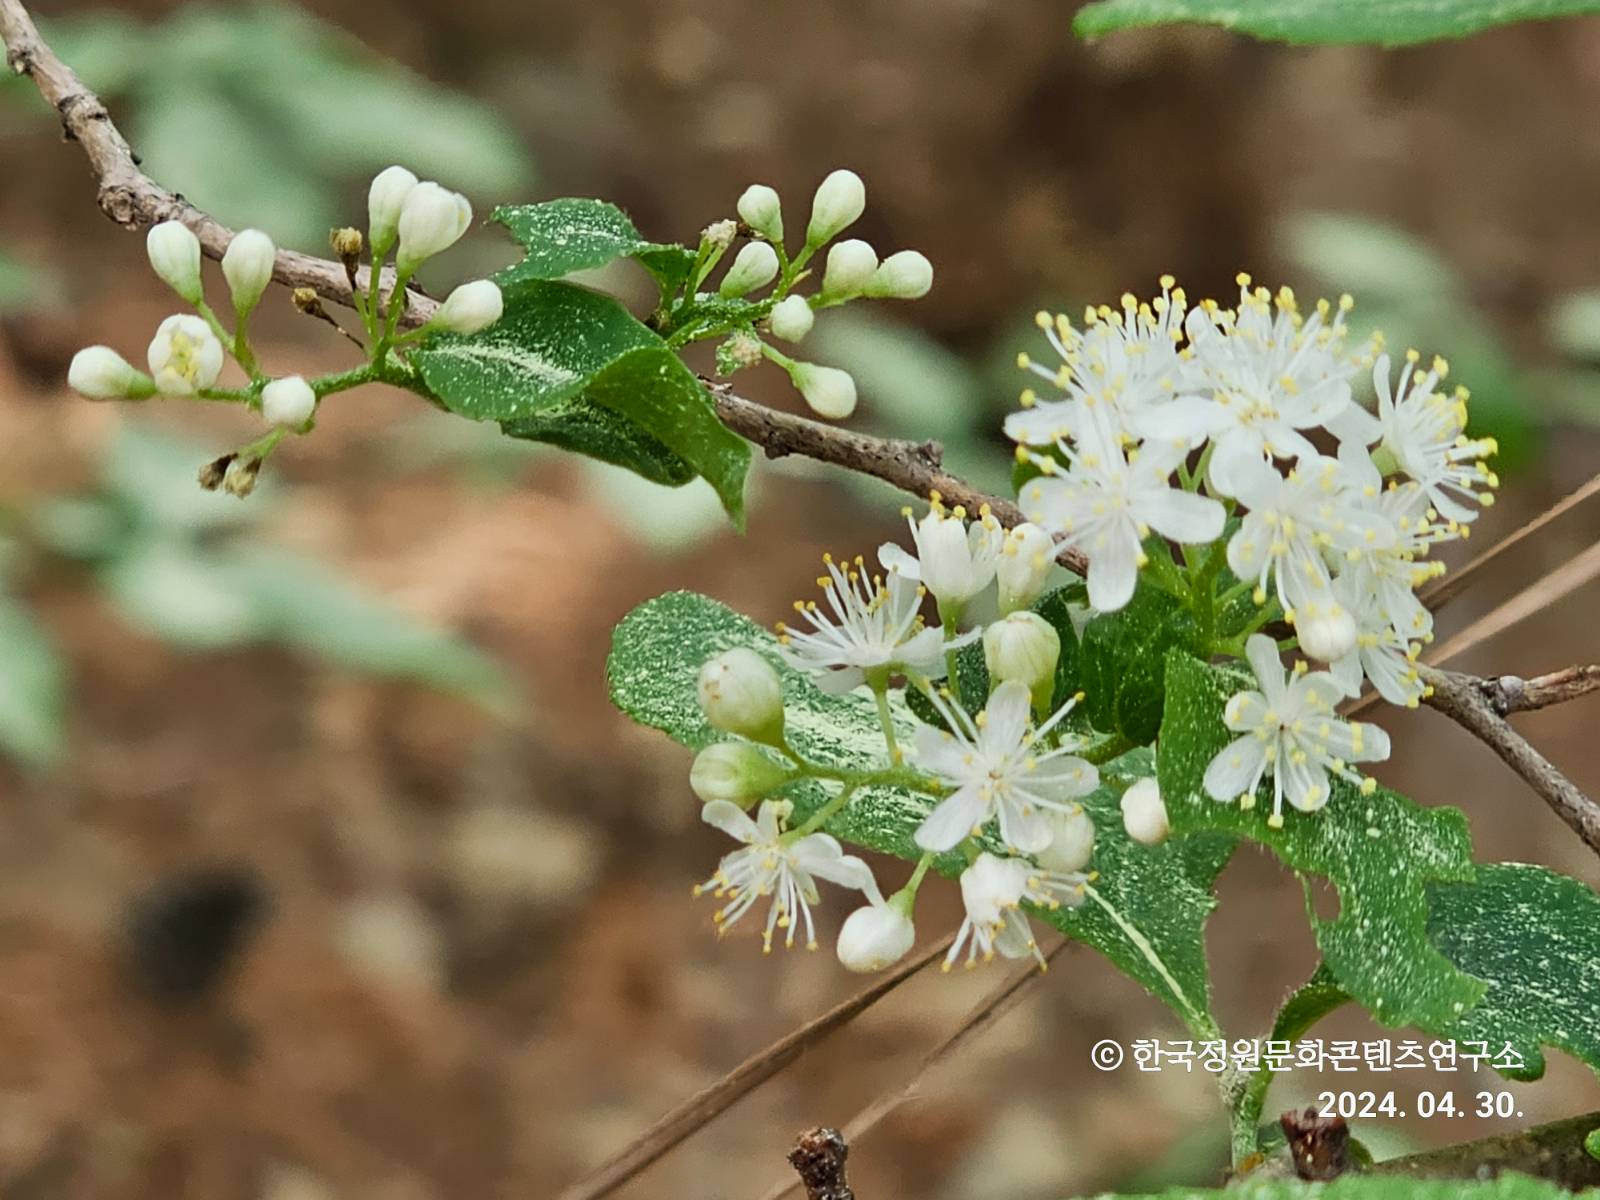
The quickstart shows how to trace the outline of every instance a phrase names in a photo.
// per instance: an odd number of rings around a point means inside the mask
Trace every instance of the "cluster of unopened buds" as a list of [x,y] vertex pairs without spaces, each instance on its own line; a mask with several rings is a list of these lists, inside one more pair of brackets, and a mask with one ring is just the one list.
[[[1327,803],[1336,777],[1367,793],[1376,785],[1351,765],[1387,759],[1390,740],[1378,726],[1340,719],[1336,707],[1369,683],[1389,702],[1414,706],[1425,693],[1416,660],[1433,627],[1417,589],[1443,569],[1428,556],[1435,544],[1466,536],[1480,506],[1493,502],[1492,439],[1466,437],[1467,392],[1442,390],[1448,367],[1408,351],[1396,372],[1379,336],[1352,347],[1345,323],[1349,298],[1302,313],[1288,288],[1272,294],[1241,275],[1237,308],[1206,301],[1192,309],[1170,278],[1154,301],[1088,309],[1082,325],[1043,313],[1039,320],[1058,362],[1020,361],[1049,384],[1046,396],[1031,388],[1005,426],[1034,475],[1019,490],[1025,522],[1005,531],[986,508],[972,514],[934,498],[925,516],[908,515],[912,547],[881,546],[877,563],[826,561],[822,603],[797,603],[797,621],[777,628],[780,660],[830,694],[865,689],[877,700],[885,756],[846,770],[810,761],[786,739],[783,685],[773,662],[751,649],[726,650],[701,668],[698,696],[710,725],[737,738],[702,750],[690,773],[707,821],[742,842],[701,888],[721,897],[720,930],[767,901],[765,943],[815,942],[812,912],[820,879],[863,892],[869,902],[843,922],[837,955],[852,970],[883,969],[912,947],[914,898],[930,865],[957,866],[966,915],[945,962],[1039,953],[1025,914],[1094,899],[1095,825],[1079,801],[1105,782],[1121,787],[1123,825],[1131,840],[1152,846],[1169,836],[1168,816],[1157,781],[1098,770],[1130,745],[1068,718],[1082,697],[1057,694],[1061,633],[1034,608],[1062,551],[1074,547],[1088,565],[1072,620],[1115,619],[1142,584],[1190,611],[1213,659],[1244,659],[1257,685],[1231,696],[1223,717],[1234,738],[1210,761],[1202,787],[1213,799],[1252,806],[1262,781],[1272,778],[1271,827],[1284,825],[1284,803],[1309,814]],[[925,796],[928,808],[914,835],[923,855],[905,886],[885,899],[868,867],[823,829],[831,818],[875,786]],[[990,691],[976,712],[962,705],[961,649],[981,642]],[[900,680],[923,722],[902,746],[889,697]],[[827,796],[791,827],[793,787],[802,784]],[[1352,386],[1364,374],[1374,379],[1376,411],[1367,411]]]
[[[815,192],[803,245],[791,258],[785,247],[785,226],[779,194],[766,184],[748,186],[737,202],[738,221],[722,220],[706,228],[700,246],[700,274],[704,277],[742,233],[749,236],[718,283],[718,294],[725,299],[754,299],[762,290],[771,289],[757,304],[764,313],[760,331],[753,327],[734,332],[719,351],[719,367],[724,374],[768,360],[783,368],[812,410],[828,419],[841,419],[853,413],[858,397],[853,376],[841,369],[793,359],[761,335],[789,343],[800,343],[812,330],[816,311],[863,299],[916,299],[928,294],[934,275],[928,258],[915,250],[900,250],[881,260],[871,244],[858,238],[834,240],[863,215],[866,201],[865,185],[856,173],[841,168],[829,174]],[[795,290],[812,276],[807,264],[826,246],[827,252],[819,285],[807,295]]]
[[[465,197],[394,165],[379,173],[370,186],[367,234],[353,227],[332,231],[331,242],[349,277],[353,300],[365,330],[367,351],[367,367],[309,380],[300,375],[270,376],[262,370],[249,336],[249,320],[272,280],[279,251],[268,234],[251,228],[233,235],[221,257],[221,269],[232,301],[233,329],[228,328],[204,298],[201,240],[183,223],[170,219],[149,229],[147,253],[154,272],[195,311],[170,315],[159,326],[147,352],[148,375],[106,345],[91,346],[76,353],[69,370],[69,384],[82,395],[95,400],[143,400],[156,396],[241,403],[259,412],[270,429],[265,436],[201,469],[201,484],[242,496],[253,490],[261,465],[286,434],[310,432],[319,403],[326,395],[376,380],[405,385],[413,381],[404,351],[417,340],[433,332],[475,333],[498,321],[503,307],[500,289],[490,280],[477,280],[454,289],[427,323],[402,331],[408,282],[425,261],[453,245],[471,225],[471,208]],[[331,322],[313,290],[301,288],[293,296],[298,309]],[[248,380],[244,387],[217,386],[227,357],[232,357]],[[357,268],[365,249],[371,266],[366,287],[357,287]],[[396,258],[385,293],[383,268],[392,250]]]

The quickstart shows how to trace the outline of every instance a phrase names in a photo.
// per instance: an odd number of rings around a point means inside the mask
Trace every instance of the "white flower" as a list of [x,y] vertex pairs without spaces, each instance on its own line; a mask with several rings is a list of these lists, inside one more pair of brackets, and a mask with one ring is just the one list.
[[487,279],[480,279],[459,286],[452,291],[440,307],[432,321],[435,326],[463,335],[475,334],[498,321],[503,313],[503,295],[497,284]]
[[769,243],[762,241],[753,241],[747,243],[740,251],[719,286],[719,294],[728,298],[742,297],[753,290],[765,286],[775,278],[779,270],[779,263],[775,250]]
[[828,574],[817,581],[825,593],[827,612],[815,602],[795,602],[796,612],[812,627],[809,631],[778,624],[779,639],[785,659],[796,668],[811,673],[822,690],[836,694],[850,691],[865,681],[869,673],[880,680],[901,673],[923,678],[936,679],[945,675],[945,643],[938,628],[925,628],[919,612],[924,592],[915,581],[891,571],[886,585],[881,578],[869,580],[861,558],[844,568],[825,555]]
[[1237,800],[1246,808],[1253,806],[1255,790],[1267,772],[1274,780],[1273,812],[1267,823],[1275,828],[1283,825],[1283,799],[1301,811],[1316,811],[1329,800],[1329,772],[1358,784],[1365,794],[1376,785],[1353,770],[1349,763],[1384,761],[1390,754],[1389,736],[1379,726],[1340,720],[1333,711],[1343,692],[1329,673],[1296,671],[1287,679],[1272,638],[1258,633],[1247,640],[1247,655],[1261,689],[1240,692],[1229,699],[1223,716],[1228,729],[1241,735],[1212,759],[1204,775],[1204,788],[1212,798],[1223,801]]
[[1056,549],[1054,538],[1043,528],[1030,522],[1023,522],[1007,532],[1003,539],[996,565],[1000,610],[1002,614],[1029,607],[1043,594],[1055,559]]
[[696,755],[690,770],[690,787],[702,802],[727,801],[746,809],[791,778],[791,771],[753,746],[743,742],[719,742],[705,748]]
[[1309,317],[1303,317],[1289,288],[1282,288],[1274,299],[1266,288],[1251,289],[1249,275],[1240,275],[1240,303],[1236,312],[1207,305],[1191,310],[1186,321],[1191,353],[1191,380],[1212,391],[1210,481],[1223,495],[1236,496],[1241,468],[1273,458],[1302,458],[1316,451],[1302,431],[1324,426],[1352,408],[1350,380],[1358,365],[1346,346],[1344,315],[1351,303],[1344,297],[1336,311],[1324,300]]
[[153,225],[147,236],[147,253],[154,272],[185,300],[192,304],[199,304],[204,299],[200,271],[201,247],[195,234],[179,221],[169,220]]
[[1457,523],[1437,523],[1421,485],[1412,480],[1384,482],[1364,447],[1347,441],[1339,448],[1339,460],[1359,493],[1359,502],[1394,528],[1395,540],[1391,547],[1363,553],[1343,563],[1339,576],[1357,602],[1346,606],[1359,615],[1368,610],[1370,598],[1378,615],[1389,624],[1402,644],[1413,639],[1431,640],[1432,616],[1415,591],[1445,571],[1445,563],[1426,559],[1434,545],[1460,537],[1465,529]]
[[809,907],[819,901],[816,878],[864,892],[875,904],[883,902],[869,866],[857,856],[844,854],[839,842],[827,833],[812,833],[795,839],[782,830],[791,806],[787,801],[763,801],[754,820],[734,804],[717,800],[703,806],[702,819],[745,845],[723,857],[713,877],[695,889],[697,895],[707,890],[727,902],[713,915],[721,936],[764,897],[772,897],[763,937],[763,952],[771,951],[775,930],[786,930],[784,945],[792,948],[800,923],[805,923],[807,949],[816,949],[815,928]]
[[858,973],[871,973],[883,970],[897,962],[911,949],[915,940],[915,928],[911,917],[892,900],[882,904],[869,904],[851,913],[842,924],[836,946],[837,958],[848,970]]
[[941,969],[948,971],[966,949],[966,966],[992,959],[996,952],[1011,959],[1033,955],[1043,968],[1046,962],[1031,932],[1027,916],[1020,909],[1024,900],[1046,909],[1081,903],[1085,892],[1086,877],[1075,876],[1078,882],[1065,887],[1055,883],[1019,858],[1003,858],[984,852],[961,874],[960,883],[965,915]]
[[933,281],[933,266],[924,254],[913,250],[903,250],[892,254],[881,263],[865,286],[865,295],[875,298],[917,299],[926,295],[931,289]]
[[1397,535],[1393,523],[1380,512],[1372,510],[1339,461],[1311,453],[1284,475],[1263,460],[1239,463],[1234,478],[1236,497],[1250,509],[1227,545],[1227,563],[1239,580],[1257,580],[1256,603],[1265,603],[1269,576],[1290,619],[1304,605],[1326,604],[1331,577],[1326,557],[1350,561],[1393,548]]
[[86,398],[98,400],[127,399],[144,399],[155,391],[153,381],[126,361],[120,354],[107,346],[91,346],[80,350],[73,356],[68,373],[68,385]]
[[960,506],[947,510],[936,493],[928,513],[919,520],[913,518],[910,507],[901,510],[909,523],[915,550],[914,556],[895,543],[885,543],[879,550],[880,563],[888,570],[922,582],[943,608],[961,606],[986,589],[995,578],[1004,532],[986,505],[981,509],[977,520],[968,525],[965,509]]
[[1022,394],[1023,411],[1009,415],[1004,426],[1008,436],[1023,445],[1048,446],[1079,435],[1086,424],[1093,423],[1105,439],[1158,437],[1192,446],[1204,437],[1213,423],[1210,400],[1183,394],[1186,370],[1179,353],[1186,299],[1170,275],[1162,277],[1163,294],[1143,304],[1130,294],[1123,295],[1120,312],[1107,306],[1086,309],[1084,329],[1079,330],[1067,316],[1038,313],[1035,320],[1060,360],[1060,366],[1048,367],[1020,354],[1017,364],[1039,376],[1062,393],[1061,400],[1040,400],[1030,388]]
[[1119,804],[1125,829],[1130,839],[1145,845],[1158,845],[1166,839],[1170,831],[1169,819],[1156,778],[1145,777],[1138,780],[1124,791]]
[[1063,544],[1080,548],[1088,558],[1087,584],[1090,604],[1102,613],[1120,609],[1133,597],[1139,569],[1147,560],[1141,543],[1153,530],[1180,543],[1206,543],[1220,536],[1226,518],[1218,501],[1170,486],[1171,475],[1186,453],[1186,447],[1164,439],[1145,442],[1131,463],[1117,442],[1086,426],[1075,449],[1061,449],[1071,463],[1065,475],[1050,473],[1027,482],[1018,497],[1027,518],[1064,537]]
[[1435,359],[1432,369],[1419,377],[1416,370],[1417,352],[1409,351],[1395,387],[1390,387],[1388,355],[1378,358],[1373,376],[1379,404],[1378,419],[1382,427],[1382,443],[1405,474],[1420,484],[1435,509],[1449,521],[1467,524],[1475,519],[1478,513],[1468,502],[1491,505],[1498,480],[1484,460],[1498,450],[1494,438],[1469,439],[1463,434],[1467,423],[1467,392],[1459,388],[1449,399],[1435,390],[1448,368],[1442,359]]
[[931,692],[929,698],[949,729],[919,726],[914,745],[916,764],[950,786],[951,792],[920,825],[914,838],[921,849],[943,852],[957,845],[993,818],[998,818],[1000,836],[1007,846],[1024,853],[1038,852],[1048,846],[1054,834],[1048,812],[1071,810],[1074,801],[1098,787],[1098,772],[1094,766],[1071,753],[1072,745],[1050,748],[1045,737],[1074,708],[1075,698],[1066,702],[1038,728],[1030,728],[1031,698],[1028,687],[1012,680],[997,687],[976,720],[946,698]]
[[736,647],[709,658],[702,666],[697,679],[697,694],[700,706],[711,724],[720,730],[775,744],[781,740],[784,711],[781,684],[775,669],[759,654],[745,647]]
[[1020,609],[987,626],[982,636],[986,663],[991,681],[997,683],[1013,680],[1023,684],[1036,698],[1042,696],[1041,703],[1047,704],[1051,696],[1061,647],[1059,634],[1049,622],[1034,612]]
[[472,221],[472,209],[466,197],[427,180],[410,189],[405,196],[398,219],[399,247],[397,253],[397,265],[401,271],[409,273],[427,259],[449,248],[465,233]]
[[849,239],[833,244],[827,256],[821,290],[822,297],[831,300],[857,295],[864,289],[878,268],[878,258],[872,246],[861,239]]
[[235,311],[241,314],[248,313],[256,306],[271,280],[276,252],[276,247],[268,235],[259,230],[247,229],[236,234],[230,242],[221,262],[222,271],[229,286]]
[[865,208],[865,190],[863,182],[857,174],[847,169],[838,169],[828,175],[815,192],[805,243],[811,247],[820,247],[860,217]]
[[834,420],[844,419],[854,411],[857,401],[856,385],[852,376],[844,370],[807,362],[795,362],[790,369],[791,380],[810,408],[820,416]]
[[780,196],[770,185],[752,184],[741,195],[736,206],[740,219],[754,231],[774,243],[781,243],[783,238],[783,226]]
[[296,429],[304,427],[316,410],[317,398],[311,386],[301,377],[296,375],[275,379],[265,385],[261,394],[261,410],[264,418],[270,425]]
[[774,336],[789,342],[799,342],[809,333],[813,326],[815,318],[812,308],[803,296],[791,295],[774,305],[769,317],[769,326]]
[[148,350],[148,361],[157,391],[167,395],[190,396],[212,386],[220,373],[224,358],[222,345],[205,321],[199,317],[186,314],[175,314],[162,322]]
[[368,200],[369,218],[369,241],[380,256],[385,253],[397,234],[401,213],[409,195],[418,185],[417,176],[403,167],[395,165],[382,170],[370,184]]

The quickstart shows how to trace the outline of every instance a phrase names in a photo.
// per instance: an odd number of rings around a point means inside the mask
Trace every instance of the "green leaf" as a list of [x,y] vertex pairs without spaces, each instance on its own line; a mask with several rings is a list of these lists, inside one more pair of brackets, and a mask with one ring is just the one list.
[[1484,1182],[1455,1179],[1417,1179],[1379,1174],[1346,1174],[1328,1183],[1309,1185],[1298,1180],[1241,1180],[1223,1189],[1207,1190],[1180,1188],[1145,1197],[1129,1197],[1125,1200],[1307,1200],[1312,1196],[1319,1200],[1566,1200],[1573,1194],[1554,1183],[1509,1171],[1498,1178]]
[[29,769],[43,770],[58,760],[64,744],[66,668],[50,636],[21,603],[0,592],[0,749]]
[[1515,1080],[1539,1079],[1546,1067],[1540,1044],[1558,1047],[1600,1071],[1600,1005],[1596,996],[1600,975],[1600,897],[1583,883],[1538,866],[1503,863],[1480,866],[1474,882],[1430,886],[1428,933],[1439,950],[1462,969],[1489,982],[1485,997],[1456,1021],[1429,1031],[1461,1041],[1486,1041],[1492,1055],[1509,1043],[1523,1059],[1524,1068],[1501,1071]]
[[1351,997],[1336,981],[1326,964],[1320,964],[1309,980],[1288,997],[1276,1016],[1269,1040],[1293,1042],[1298,1040],[1322,1018],[1350,1001]]
[[[830,697],[780,659],[775,638],[747,618],[706,597],[681,591],[660,597],[636,608],[617,628],[607,671],[614,703],[637,722],[662,731],[694,750],[721,739],[705,720],[695,698],[698,668],[711,655],[736,646],[751,647],[773,664],[783,681],[789,737],[798,752],[818,763],[855,767],[884,759],[884,749],[873,700],[866,691]],[[1096,890],[1104,901],[1039,915],[1067,934],[1092,946],[1181,1013],[1194,1029],[1210,1026],[1203,928],[1215,902],[1210,889],[1233,847],[1232,837],[1211,835],[1172,839],[1157,849],[1132,844],[1120,820],[1118,788],[1108,783],[1083,802],[1097,825]],[[844,840],[911,861],[920,856],[912,835],[932,805],[928,798],[895,788],[864,790],[827,828]],[[826,798],[819,785],[799,782],[786,791],[801,821]],[[1118,778],[1150,773],[1149,753],[1137,751],[1104,768]],[[899,739],[909,742],[915,727],[898,694],[891,701]],[[935,865],[952,877],[965,865],[960,855],[945,855]]]
[[[749,446],[719,422],[711,397],[665,343],[612,299],[571,285],[537,280],[511,290],[503,319],[472,338],[445,334],[430,339],[412,355],[427,385],[451,411],[473,418],[499,420],[513,436],[542,435],[545,441],[563,438],[588,455],[632,468],[660,483],[683,478],[673,455],[711,483],[736,525],[743,521],[743,488],[751,457]],[[592,419],[592,410],[575,410],[572,402],[581,398],[626,420],[613,447],[601,444],[607,428]]]
[[592,379],[583,396],[623,417],[692,465],[712,486],[735,525],[742,529],[744,516],[744,485],[751,461],[750,445],[720,422],[712,397],[674,352],[661,345],[633,351],[617,359]]
[[661,281],[686,279],[696,257],[683,247],[658,245],[643,239],[630,219],[615,204],[595,199],[565,198],[532,205],[498,207],[492,218],[506,227],[527,251],[524,260],[500,271],[494,278],[504,287],[532,280],[557,280],[575,271],[596,268],[623,257],[635,257]]
[[623,416],[582,396],[547,407],[526,418],[501,423],[501,430],[510,437],[547,443],[633,472],[652,482],[677,488],[699,477],[694,468],[660,441]]
[[1197,654],[1205,649],[1195,617],[1175,597],[1144,584],[1121,611],[1094,616],[1084,628],[1078,659],[1078,688],[1086,692],[1086,712],[1096,730],[1121,734],[1134,744],[1147,744],[1161,727],[1165,662],[1168,649],[1176,648]]
[[1207,23],[1263,39],[1301,44],[1376,44],[1390,47],[1464,36],[1503,24],[1600,12],[1600,0],[1412,0],[1401,6],[1392,0],[1100,0],[1081,9],[1074,21],[1074,32],[1085,38],[1125,29],[1176,23]]
[[1159,753],[1159,780],[1173,829],[1178,832],[1223,831],[1248,837],[1268,847],[1297,872],[1324,876],[1338,888],[1340,911],[1333,921],[1311,917],[1316,939],[1333,977],[1385,1025],[1448,1023],[1480,999],[1486,986],[1451,963],[1428,939],[1428,883],[1461,883],[1473,879],[1470,841],[1464,816],[1455,807],[1421,808],[1404,797],[1381,788],[1368,797],[1344,782],[1336,783],[1327,807],[1311,815],[1290,811],[1281,830],[1269,827],[1270,783],[1251,810],[1213,800],[1203,792],[1202,779],[1209,761],[1232,739],[1221,718],[1227,697],[1255,684],[1237,671],[1209,667],[1179,651],[1169,655]]

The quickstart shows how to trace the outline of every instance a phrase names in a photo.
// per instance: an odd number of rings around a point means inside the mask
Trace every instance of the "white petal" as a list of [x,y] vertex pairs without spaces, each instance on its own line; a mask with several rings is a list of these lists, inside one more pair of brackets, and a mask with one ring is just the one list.
[[1275,639],[1260,633],[1249,636],[1246,645],[1246,657],[1265,693],[1270,696],[1283,688],[1285,675]]
[[701,812],[702,820],[739,841],[748,844],[756,840],[759,835],[755,822],[738,806],[726,800],[714,800],[704,805]]
[[851,667],[828,671],[814,675],[814,681],[819,690],[831,695],[842,695],[852,691],[864,683],[865,677],[863,670]]
[[1210,542],[1220,536],[1226,520],[1223,506],[1214,499],[1183,491],[1164,487],[1141,493],[1136,497],[1134,510],[1136,517],[1167,537],[1181,543],[1198,544]]
[[977,786],[968,786],[961,789],[945,799],[924,821],[915,834],[916,844],[923,849],[941,852],[951,849],[971,834],[974,828],[987,818],[989,806]]
[[878,554],[880,563],[892,576],[897,574],[909,580],[920,580],[920,565],[919,560],[897,544],[891,542],[881,545]]
[[1139,547],[1137,537],[1113,537],[1106,548],[1096,553],[1089,563],[1087,577],[1089,602],[1099,612],[1111,612],[1121,609],[1131,599],[1137,583]]
[[1214,489],[1226,496],[1242,498],[1252,479],[1259,477],[1256,468],[1265,463],[1265,448],[1260,436],[1235,427],[1213,441],[1213,453],[1209,466],[1209,479]]
[[1217,800],[1233,801],[1255,786],[1264,763],[1264,743],[1254,735],[1247,735],[1237,739],[1214,757],[1206,769],[1203,785],[1208,795]]
[[1049,402],[1038,402],[1030,408],[1011,413],[1005,418],[1004,429],[1007,438],[1026,445],[1053,445],[1058,439],[1070,435],[1075,422],[1074,403],[1067,401]]
[[985,721],[979,733],[978,744],[981,752],[992,761],[1019,746],[1026,732],[1031,712],[1031,695],[1027,686],[1016,680],[1008,680],[995,689],[985,708]]

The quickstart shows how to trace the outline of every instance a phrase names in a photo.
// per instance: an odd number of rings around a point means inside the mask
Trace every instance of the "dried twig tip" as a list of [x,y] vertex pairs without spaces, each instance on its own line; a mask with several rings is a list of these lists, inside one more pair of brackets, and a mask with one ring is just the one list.
[[848,1146],[844,1138],[836,1129],[821,1127],[802,1133],[788,1157],[806,1191],[807,1200],[854,1200],[854,1194],[847,1183],[845,1162],[848,1154]]

